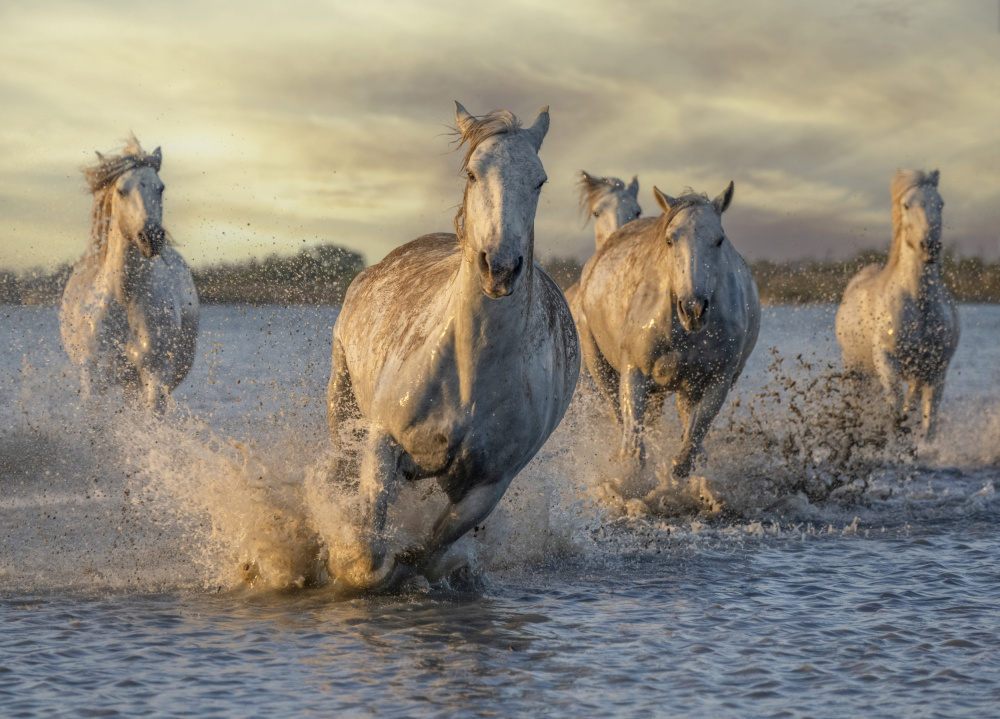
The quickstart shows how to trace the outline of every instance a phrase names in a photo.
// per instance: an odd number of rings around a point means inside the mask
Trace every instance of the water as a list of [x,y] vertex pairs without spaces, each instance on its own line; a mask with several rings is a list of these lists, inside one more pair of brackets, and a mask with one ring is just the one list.
[[[331,485],[323,403],[334,309],[205,307],[198,362],[165,423],[121,411],[113,394],[91,405],[81,404],[60,347],[54,309],[0,307],[0,325],[11,346],[0,365],[0,715],[389,715],[702,716],[995,715],[1000,693],[1000,575],[996,479],[1000,447],[1000,365],[994,361],[1000,307],[962,307],[963,339],[948,380],[941,437],[934,445],[873,445],[847,458],[832,452],[845,437],[870,438],[869,407],[858,417],[838,392],[832,307],[767,309],[756,353],[708,440],[703,484],[653,492],[655,477],[625,483],[607,448],[614,435],[598,401],[583,391],[549,445],[519,478],[486,526],[455,549],[472,562],[484,587],[478,592],[432,591],[369,599],[344,597],[333,583],[300,589],[295,584],[323,578],[312,561],[319,542],[336,558],[350,553],[355,499]],[[403,539],[423,526],[436,500],[419,489],[393,517]],[[655,443],[664,462],[676,444],[676,422],[670,410]],[[263,572],[253,589],[245,585],[238,566],[252,558]]]

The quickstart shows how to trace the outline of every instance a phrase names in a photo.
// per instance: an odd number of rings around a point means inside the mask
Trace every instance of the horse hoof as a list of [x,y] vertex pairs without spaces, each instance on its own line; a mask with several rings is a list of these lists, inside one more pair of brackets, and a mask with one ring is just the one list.
[[243,581],[250,586],[253,587],[255,583],[260,576],[259,566],[255,560],[250,560],[239,563],[238,571]]

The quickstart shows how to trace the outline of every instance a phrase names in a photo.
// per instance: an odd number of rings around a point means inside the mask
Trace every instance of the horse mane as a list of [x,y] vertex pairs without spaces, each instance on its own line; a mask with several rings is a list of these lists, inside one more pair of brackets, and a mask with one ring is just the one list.
[[[466,170],[472,155],[481,143],[487,139],[497,135],[518,132],[522,126],[520,121],[511,111],[500,109],[494,109],[483,116],[475,119],[468,125],[464,131],[454,127],[452,134],[459,137],[455,152],[465,144],[467,148],[460,171]],[[460,241],[464,241],[464,216],[468,185],[466,184],[461,204],[454,221],[455,232]]]
[[939,177],[939,171],[924,172],[920,170],[904,169],[898,169],[894,174],[890,183],[891,205],[891,213],[893,229],[893,234],[888,264],[893,264],[898,258],[901,252],[903,227],[902,220],[902,197],[909,189],[925,186],[937,188]]
[[98,162],[92,165],[81,167],[88,189],[94,197],[93,207],[91,216],[90,247],[92,253],[96,254],[98,261],[103,264],[107,251],[107,242],[112,220],[112,190],[117,179],[126,173],[139,167],[148,166],[158,172],[160,167],[160,154],[148,154],[143,150],[134,134],[130,133],[123,150],[117,155],[105,156],[98,153]]
[[671,203],[669,212],[663,213],[664,221],[664,230],[668,227],[674,218],[683,210],[691,207],[705,205],[712,206],[712,200],[704,193],[698,193],[689,187],[684,189],[683,194],[675,198],[673,203]]
[[624,182],[618,178],[612,177],[595,177],[585,171],[581,170],[578,182],[579,194],[579,212],[586,217],[585,223],[590,219],[590,208],[604,196],[614,191],[626,189]]

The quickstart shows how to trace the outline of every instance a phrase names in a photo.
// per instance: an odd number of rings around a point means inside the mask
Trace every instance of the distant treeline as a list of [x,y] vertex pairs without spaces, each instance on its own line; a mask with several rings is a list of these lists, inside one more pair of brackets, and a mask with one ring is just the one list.
[[[191,271],[199,297],[203,303],[312,304],[336,305],[341,303],[348,286],[365,265],[363,255],[338,246],[326,244],[304,249],[295,255],[286,257],[272,256],[262,260],[253,259],[240,262],[222,263]],[[73,266],[66,264],[51,272],[34,271],[19,273],[0,269],[0,304],[58,304]]]
[[[850,279],[865,266],[872,264],[885,265],[887,253],[871,250],[864,250],[851,259],[841,261],[829,260],[812,260],[789,262],[776,262],[769,260],[758,260],[750,265],[757,284],[762,302],[766,304],[838,303]],[[959,258],[949,251],[944,251],[942,259],[942,274],[945,282],[958,301],[965,302],[1000,303],[1000,261],[988,263],[977,257]],[[579,279],[582,263],[572,258],[557,257],[541,261],[543,265],[564,290]]]
[[[364,266],[364,259],[360,254],[338,246],[326,244],[305,249],[290,257],[273,256],[265,259],[219,264],[192,271],[200,300],[205,303],[310,304],[336,305],[342,302],[347,287]],[[756,261],[751,266],[763,303],[838,303],[848,282],[863,266],[885,263],[887,254],[866,249],[848,261],[814,260],[790,262]],[[960,302],[1000,303],[1000,262],[987,263],[978,257],[960,258],[947,250],[942,257],[942,272],[945,282]],[[50,272],[33,271],[18,273],[0,268],[0,304],[58,304],[72,266],[65,264]],[[562,288],[566,289],[579,279],[582,263],[574,258],[550,257],[540,262]]]

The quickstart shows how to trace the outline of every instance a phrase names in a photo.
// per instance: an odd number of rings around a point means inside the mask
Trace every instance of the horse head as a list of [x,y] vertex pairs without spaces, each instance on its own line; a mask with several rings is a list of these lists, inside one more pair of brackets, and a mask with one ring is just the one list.
[[639,185],[636,175],[627,186],[619,178],[609,177],[595,177],[581,170],[579,183],[581,199],[581,208],[594,220],[595,234],[595,242],[599,250],[607,238],[620,227],[641,216],[641,209],[637,201]]
[[891,181],[891,191],[893,198],[893,217],[897,242],[902,241],[901,249],[908,249],[918,254],[924,264],[937,263],[941,256],[942,210],[944,203],[938,191],[939,170],[928,173],[911,170],[898,170]]
[[162,155],[159,147],[150,154],[137,155],[136,166],[120,175],[114,183],[112,194],[112,213],[124,237],[136,246],[146,258],[156,257],[161,251],[165,241],[165,233],[162,223],[162,200],[164,185],[158,176]]
[[731,181],[724,191],[711,202],[705,195],[690,193],[675,198],[665,195],[654,186],[654,195],[664,214],[661,224],[667,251],[667,269],[670,287],[676,300],[676,310],[682,326],[689,332],[698,332],[705,324],[722,268],[721,250],[726,238],[721,222],[721,216],[731,203],[734,187]]
[[543,108],[530,128],[522,129],[515,115],[504,110],[495,110],[480,118],[473,117],[460,103],[456,102],[455,120],[461,139],[460,144],[469,144],[463,168],[467,175],[463,205],[456,219],[456,232],[462,240],[465,260],[475,264],[483,294],[495,299],[513,294],[525,269],[533,263],[534,220],[540,191],[547,178],[538,154],[549,124],[548,108]]

